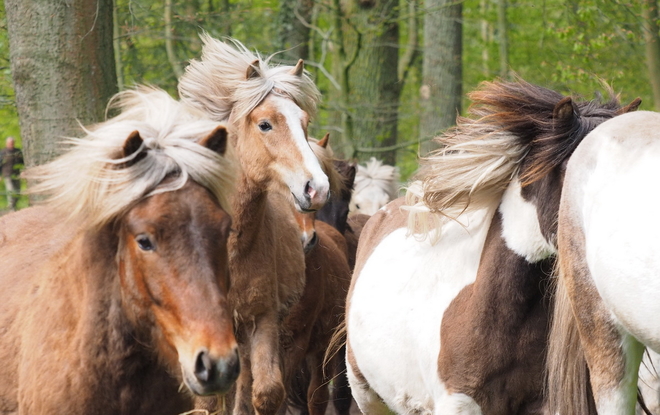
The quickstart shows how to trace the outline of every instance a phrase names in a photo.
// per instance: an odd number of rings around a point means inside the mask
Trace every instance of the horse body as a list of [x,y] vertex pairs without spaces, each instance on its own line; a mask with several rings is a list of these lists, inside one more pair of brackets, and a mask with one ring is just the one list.
[[[354,396],[364,413],[386,413],[390,409],[400,413],[501,414],[530,414],[543,412],[543,366],[550,306],[545,299],[555,254],[556,221],[566,160],[586,133],[620,111],[617,103],[577,103],[557,93],[522,82],[492,83],[471,95],[479,103],[471,109],[478,119],[460,119],[457,127],[444,136],[450,145],[425,160],[422,192],[415,183],[408,189],[413,202],[423,200],[401,212],[402,201],[391,203],[371,218],[362,233],[347,311],[349,377]],[[428,233],[416,233],[429,228]]]
[[[217,120],[227,120],[234,127],[230,138],[242,167],[235,196],[232,203],[235,233],[229,239],[229,256],[232,283],[229,298],[234,315],[242,370],[238,380],[233,405],[236,414],[274,414],[280,409],[285,397],[281,344],[282,324],[291,307],[302,296],[305,283],[305,265],[299,230],[291,210],[292,203],[299,211],[316,211],[326,202],[329,192],[329,182],[307,141],[307,124],[314,113],[319,94],[311,79],[304,73],[302,60],[294,67],[269,67],[268,62],[253,54],[236,42],[236,48],[205,36],[202,60],[192,61],[180,81],[179,90],[185,102],[209,114]],[[215,406],[218,402],[201,402],[200,406]]]
[[[564,413],[578,409],[584,413],[615,414],[634,413],[638,371],[644,345],[656,351],[660,351],[660,327],[654,317],[660,310],[656,297],[659,292],[657,246],[653,236],[660,228],[654,208],[658,199],[653,190],[653,178],[659,174],[660,143],[657,132],[660,125],[660,113],[639,112],[621,116],[602,124],[583,140],[568,165],[559,217],[560,277],[556,315],[551,341],[556,350],[549,359],[550,374],[558,377],[560,383],[550,390],[554,404]],[[563,365],[585,365],[585,357],[589,372],[584,371],[580,379],[569,379],[559,371]],[[595,401],[595,409],[584,399],[575,399],[579,391],[587,390],[589,382]],[[577,335],[565,336],[574,330]],[[560,356],[566,360],[558,365]]]
[[[126,100],[123,114],[97,127],[72,150],[50,164],[33,169],[31,173],[42,180],[41,189],[53,194],[47,206],[32,208],[1,218],[0,251],[2,293],[0,353],[3,381],[0,409],[3,413],[92,413],[96,414],[179,413],[192,405],[191,394],[177,391],[182,382],[195,394],[225,393],[238,376],[238,353],[226,296],[228,280],[226,243],[231,221],[218,194],[234,174],[218,155],[225,152],[226,130],[215,123],[185,112],[163,91],[143,90],[122,93]],[[193,142],[200,138],[206,148]],[[178,136],[184,130],[189,138]]]
[[442,239],[434,246],[428,240],[421,242],[413,237],[407,237],[407,214],[398,210],[404,200],[398,199],[389,204],[370,219],[362,232],[360,245],[358,249],[357,264],[349,297],[347,317],[348,339],[348,374],[354,396],[363,413],[387,413],[382,401],[396,413],[433,413],[438,401],[448,406],[449,394],[438,374],[437,360],[440,349],[440,328],[443,312],[463,288],[475,280],[480,256],[491,218],[487,209],[467,214],[462,218],[467,225],[467,230],[456,222],[448,222],[442,230]]

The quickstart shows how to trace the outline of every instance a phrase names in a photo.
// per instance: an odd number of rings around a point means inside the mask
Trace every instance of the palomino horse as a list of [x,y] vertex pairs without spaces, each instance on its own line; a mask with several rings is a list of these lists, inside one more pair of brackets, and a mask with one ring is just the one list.
[[227,143],[226,128],[184,108],[162,91],[144,89],[119,94],[122,114],[91,129],[86,138],[75,141],[71,150],[51,163],[28,171],[28,177],[41,182],[34,190],[51,196],[45,206],[26,209],[0,219],[0,377],[0,412],[22,414],[84,413],[105,414],[176,414],[192,407],[190,394],[177,391],[181,381],[195,394],[223,393],[231,387],[238,375],[239,361],[227,296],[229,281],[226,243],[230,232],[229,199],[233,187],[236,163],[223,156]]
[[399,172],[397,167],[382,164],[382,162],[373,157],[367,162],[365,166],[358,165],[352,199],[350,205],[350,210],[351,214],[355,214],[359,213],[371,216],[383,206],[398,197],[399,181]]
[[[290,208],[292,201],[300,211],[316,211],[328,200],[329,182],[307,141],[307,124],[314,113],[320,95],[313,82],[303,70],[302,60],[294,67],[270,67],[268,61],[250,52],[237,42],[234,47],[203,35],[204,46],[201,61],[191,61],[179,83],[179,91],[185,102],[208,113],[215,120],[228,120],[232,128],[230,138],[242,167],[235,196],[232,202],[235,232],[229,238],[231,284],[229,299],[234,314],[241,366],[241,372],[234,397],[234,414],[258,413],[264,415],[277,413],[286,397],[282,369],[280,336],[283,321],[292,306],[302,296],[305,283],[305,262],[300,243],[300,233]],[[201,402],[200,406],[214,406],[214,402]]]
[[[562,413],[634,414],[638,369],[645,346],[660,353],[660,326],[658,322],[660,283],[658,276],[660,265],[655,235],[660,229],[657,208],[658,197],[654,189],[660,173],[660,113],[638,112],[619,117],[602,124],[585,138],[568,164],[559,214],[558,246],[559,275],[555,318],[550,338],[549,373],[549,394],[554,408]],[[591,403],[589,391],[594,392]]]
[[409,196],[418,203],[402,211],[403,200],[391,202],[369,220],[362,233],[347,308],[347,363],[352,392],[363,413],[470,414],[518,414],[541,413],[543,377],[549,306],[546,296],[555,248],[556,220],[565,163],[581,139],[597,124],[623,111],[614,100],[603,105],[596,102],[577,102],[556,92],[521,81],[485,83],[472,94],[471,118],[459,118],[457,126],[437,139],[443,147],[424,160],[418,183],[409,188]]

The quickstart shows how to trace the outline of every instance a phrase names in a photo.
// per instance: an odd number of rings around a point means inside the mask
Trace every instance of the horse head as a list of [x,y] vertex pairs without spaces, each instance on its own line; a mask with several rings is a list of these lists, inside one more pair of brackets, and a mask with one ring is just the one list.
[[[129,317],[137,327],[148,331],[157,349],[171,366],[179,365],[184,382],[191,391],[199,395],[223,393],[229,390],[239,374],[237,344],[233,331],[233,322],[227,301],[229,285],[227,242],[231,226],[231,218],[210,191],[192,180],[188,180],[180,189],[157,193],[140,201],[119,220],[119,248],[117,253],[123,302]],[[130,157],[133,163],[139,162],[152,150],[143,145],[143,141],[137,130],[125,141],[124,158]],[[202,145],[222,155],[226,148],[227,134],[224,127],[219,127],[202,141]]]
[[179,85],[181,96],[190,104],[207,112],[219,120],[228,119],[233,128],[232,143],[238,151],[244,173],[249,180],[292,196],[295,207],[302,212],[317,211],[329,198],[329,182],[308,143],[307,129],[310,119],[315,113],[319,92],[303,69],[303,61],[299,60],[295,67],[269,67],[268,59],[264,60],[248,51],[244,46],[235,41],[238,50],[205,35],[202,61],[191,61]]

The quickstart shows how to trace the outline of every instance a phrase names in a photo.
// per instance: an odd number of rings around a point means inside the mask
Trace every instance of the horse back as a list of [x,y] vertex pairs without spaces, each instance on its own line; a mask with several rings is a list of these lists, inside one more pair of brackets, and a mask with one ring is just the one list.
[[72,226],[67,226],[54,214],[44,207],[32,207],[0,218],[0,278],[0,305],[0,348],[0,376],[3,380],[0,384],[0,413],[18,411],[18,378],[19,358],[21,347],[20,338],[25,328],[25,323],[21,318],[21,313],[33,307],[33,301],[40,284],[40,279],[52,256],[64,247],[73,236]]

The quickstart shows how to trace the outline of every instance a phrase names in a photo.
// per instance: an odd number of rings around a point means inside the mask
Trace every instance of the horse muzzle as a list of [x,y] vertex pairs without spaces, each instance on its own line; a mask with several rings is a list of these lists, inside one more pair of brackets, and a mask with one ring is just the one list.
[[215,357],[205,349],[200,349],[195,357],[193,367],[182,367],[184,382],[189,389],[196,395],[201,395],[224,394],[232,387],[238,376],[240,371],[240,364],[237,348],[234,348],[226,357]]

